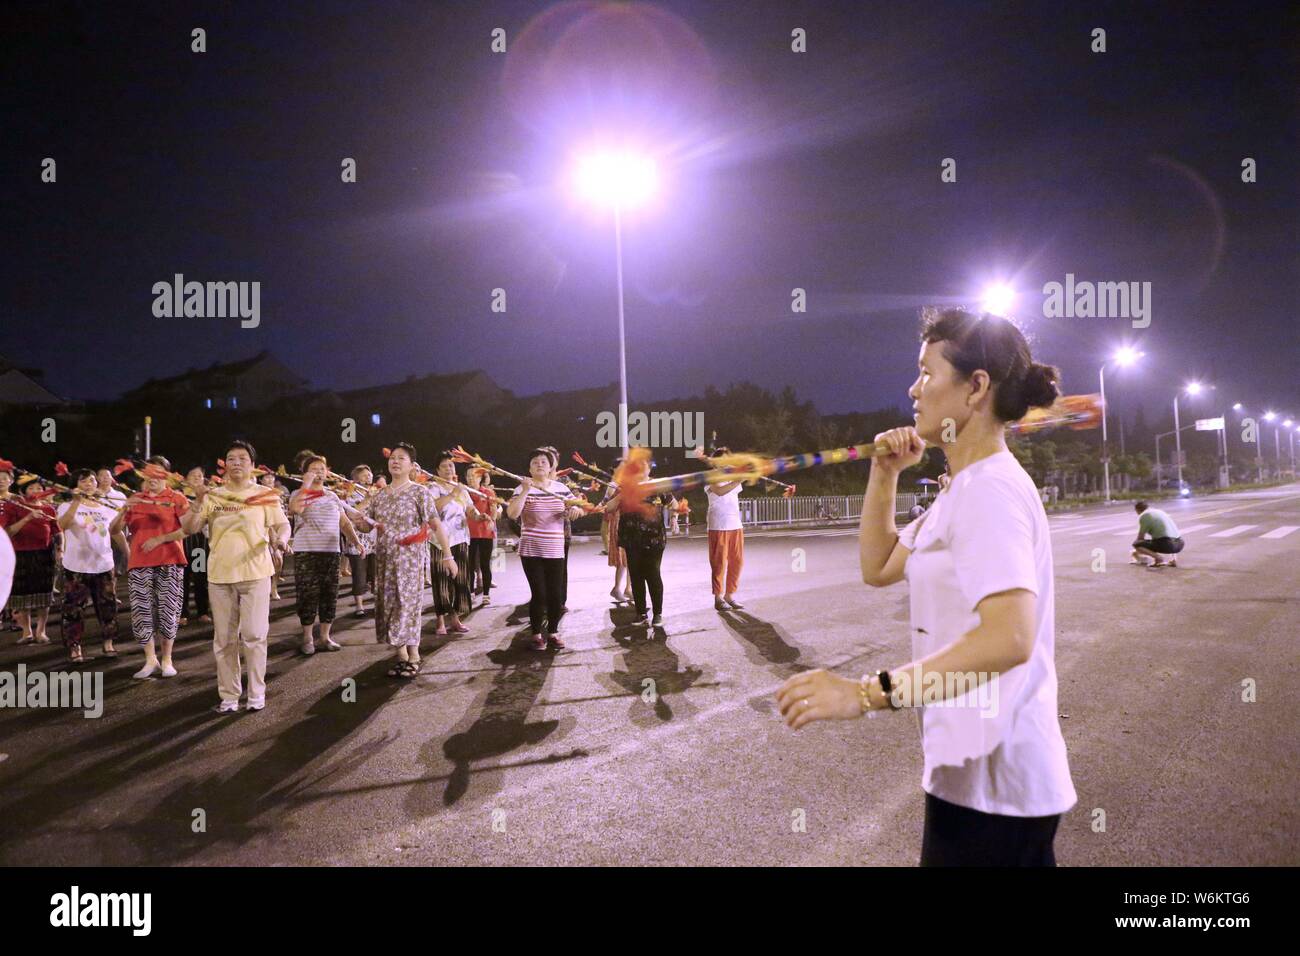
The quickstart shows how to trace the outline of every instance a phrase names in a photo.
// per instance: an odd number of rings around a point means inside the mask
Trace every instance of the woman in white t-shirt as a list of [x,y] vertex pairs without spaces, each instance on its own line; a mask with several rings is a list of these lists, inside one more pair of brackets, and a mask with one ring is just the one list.
[[[926,807],[921,865],[1055,865],[1053,842],[1060,816],[1077,802],[1058,719],[1054,643],[1053,559],[1045,511],[1031,479],[1006,447],[1004,428],[1034,407],[1049,407],[1058,395],[1056,369],[1033,362],[1022,333],[1006,318],[947,309],[924,312],[918,377],[909,390],[915,409],[915,427],[896,428],[878,435],[894,452],[874,458],[861,518],[860,559],[864,583],[882,587],[906,578],[910,593],[913,662],[854,681],[820,669],[794,676],[777,692],[781,713],[794,730],[816,720],[853,718],[869,711],[916,707],[922,734]],[[899,472],[920,462],[927,443],[943,445],[952,479],[925,514],[897,533],[893,515]]]
[[113,538],[110,527],[118,512],[98,494],[95,473],[89,469],[79,469],[71,474],[75,490],[70,500],[60,505],[57,511],[57,523],[64,536],[62,561],[65,572],[65,579],[60,628],[71,663],[83,663],[84,608],[88,602],[92,604],[100,625],[104,657],[118,657],[114,644],[118,631],[117,617],[118,605],[115,589]]
[[[705,486],[708,501],[707,524],[708,552],[712,576],[712,590],[715,610],[738,609],[743,607],[735,598],[743,566],[744,536],[739,503],[741,481],[733,481]],[[709,455],[710,459],[730,453],[727,448],[717,448]]]

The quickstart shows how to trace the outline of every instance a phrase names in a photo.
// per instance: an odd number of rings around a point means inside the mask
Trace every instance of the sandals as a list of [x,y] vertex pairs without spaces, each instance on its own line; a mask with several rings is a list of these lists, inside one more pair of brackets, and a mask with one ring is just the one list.
[[33,644],[37,641],[36,637],[32,635],[28,635],[19,639],[16,643],[19,645]]
[[415,678],[419,673],[419,664],[408,661],[403,661],[398,663],[391,669],[387,672],[387,676],[401,678]]
[[462,623],[448,628],[448,631],[452,633],[469,633],[470,629]]

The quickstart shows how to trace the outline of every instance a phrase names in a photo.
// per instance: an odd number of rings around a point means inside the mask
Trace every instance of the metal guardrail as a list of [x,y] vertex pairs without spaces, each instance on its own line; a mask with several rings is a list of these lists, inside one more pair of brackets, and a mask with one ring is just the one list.
[[[747,527],[761,527],[766,525],[812,523],[840,520],[857,520],[861,513],[864,495],[844,496],[797,496],[789,498],[771,497],[739,498],[742,524]],[[910,494],[896,494],[896,515],[905,515],[920,500],[925,500],[925,496]]]

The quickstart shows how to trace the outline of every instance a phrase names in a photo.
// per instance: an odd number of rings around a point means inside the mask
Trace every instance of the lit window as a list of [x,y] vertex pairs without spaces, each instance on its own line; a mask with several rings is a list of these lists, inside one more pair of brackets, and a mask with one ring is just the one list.
[[211,409],[213,404],[211,398],[207,398],[204,402],[205,408]]
[[372,425],[377,426],[381,425],[381,417],[379,413],[372,413],[370,419]]
[[231,395],[229,402],[230,408],[234,409],[237,408],[237,398]]

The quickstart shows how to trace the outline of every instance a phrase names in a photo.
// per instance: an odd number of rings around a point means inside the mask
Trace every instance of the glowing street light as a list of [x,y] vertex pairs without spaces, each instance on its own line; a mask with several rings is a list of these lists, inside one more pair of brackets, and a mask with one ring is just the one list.
[[1004,316],[1008,314],[1016,298],[1016,291],[1005,283],[996,283],[985,287],[982,297],[982,307],[984,311],[995,315]]
[[590,203],[612,210],[614,214],[618,307],[620,383],[619,430],[623,456],[628,456],[627,418],[628,414],[622,248],[622,211],[644,205],[654,194],[658,186],[657,166],[652,157],[627,150],[597,152],[579,158],[574,166],[573,183],[579,196]]

